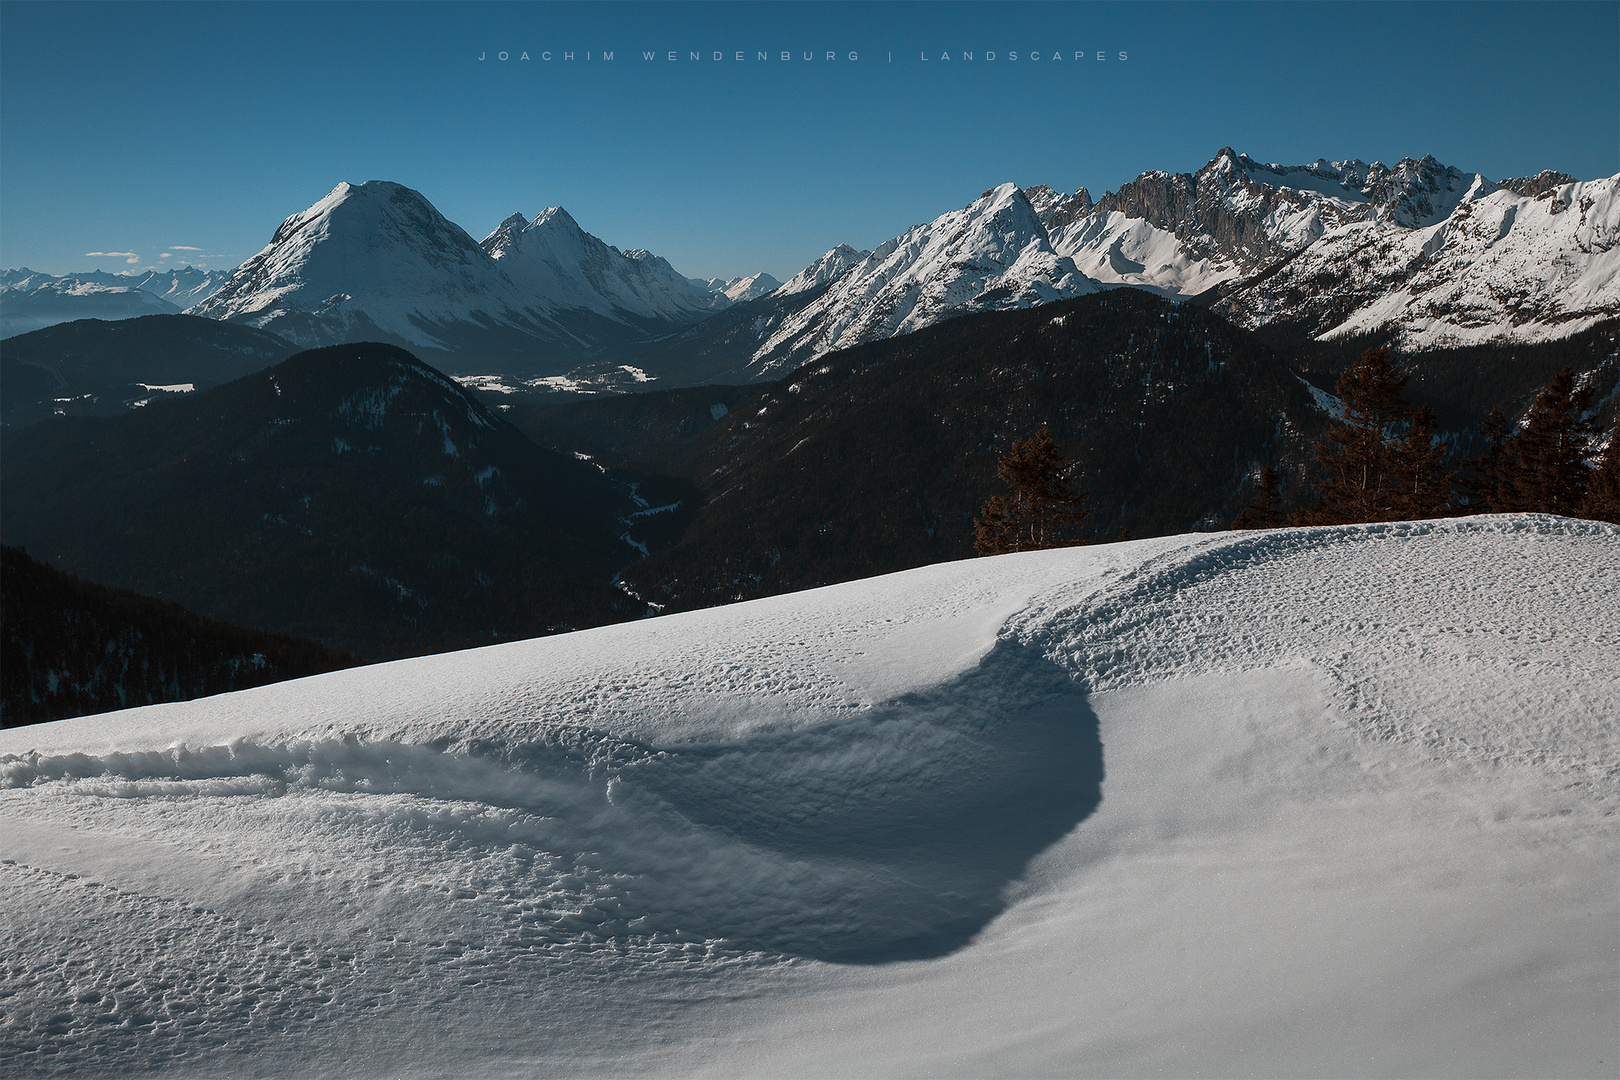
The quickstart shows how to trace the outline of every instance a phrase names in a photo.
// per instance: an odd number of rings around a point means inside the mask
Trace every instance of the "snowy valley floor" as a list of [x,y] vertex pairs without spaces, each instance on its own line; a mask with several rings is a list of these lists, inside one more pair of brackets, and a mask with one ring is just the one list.
[[0,733],[0,1075],[478,1076],[482,1075],[1619,1076],[1620,528],[1537,516],[1166,538],[955,563],[710,611],[342,672],[246,692]]

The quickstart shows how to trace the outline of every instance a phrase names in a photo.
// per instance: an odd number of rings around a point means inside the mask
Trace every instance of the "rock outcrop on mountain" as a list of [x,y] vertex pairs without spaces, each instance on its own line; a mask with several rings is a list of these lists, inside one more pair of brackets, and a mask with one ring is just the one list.
[[1334,230],[1262,279],[1240,285],[1214,306],[1218,312],[1249,328],[1284,322],[1319,337],[1334,337],[1379,331],[1389,332],[1403,349],[1418,349],[1502,339],[1529,341],[1565,337],[1620,313],[1620,178],[1562,184],[1528,197],[1504,188],[1458,204],[1447,217],[1425,228],[1400,229],[1373,220]]
[[1561,186],[1578,182],[1577,178],[1569,174],[1548,169],[1531,176],[1503,180],[1499,182],[1500,187],[1522,196],[1536,196]]
[[1022,190],[1048,231],[1059,229],[1073,221],[1092,212],[1094,205],[1087,188],[1082,187],[1066,197],[1043,184]]

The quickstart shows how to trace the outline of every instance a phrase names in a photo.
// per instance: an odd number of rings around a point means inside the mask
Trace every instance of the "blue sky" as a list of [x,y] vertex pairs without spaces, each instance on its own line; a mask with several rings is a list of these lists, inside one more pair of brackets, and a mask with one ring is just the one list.
[[392,179],[423,192],[444,214],[479,239],[512,212],[564,205],[585,229],[622,248],[648,247],[691,276],[731,276],[765,270],[783,279],[838,242],[867,247],[967,202],[1003,180],[1102,193],[1149,169],[1194,171],[1225,144],[1267,161],[1299,164],[1319,157],[1393,161],[1424,154],[1495,179],[1554,168],[1588,179],[1620,173],[1620,3],[754,4],[6,3],[0,8],[0,264],[57,273],[188,262],[230,267],[262,248],[282,219],[318,200],[341,180]]

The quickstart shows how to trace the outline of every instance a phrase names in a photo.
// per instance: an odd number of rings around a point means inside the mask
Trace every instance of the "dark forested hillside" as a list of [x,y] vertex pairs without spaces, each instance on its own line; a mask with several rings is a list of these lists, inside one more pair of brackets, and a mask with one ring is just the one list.
[[45,566],[17,547],[0,550],[0,728],[17,726],[166,701],[186,700],[352,666],[357,660],[307,640],[263,633],[202,618],[184,609],[131,592],[100,587]]
[[598,453],[607,464],[687,478],[709,501],[677,542],[626,572],[626,579],[648,600],[686,608],[822,584],[973,554],[972,516],[996,487],[995,463],[1014,441],[1047,424],[1065,453],[1081,463],[1076,486],[1091,492],[1091,535],[1102,540],[1225,526],[1247,495],[1250,475],[1266,460],[1301,463],[1323,419],[1304,386],[1274,352],[1214,315],[1131,290],[1118,291],[1028,310],[963,317],[913,334],[830,354],[749,395],[717,388],[581,403],[538,410],[520,421],[537,442]]
[[174,393],[157,388],[189,385],[199,391],[231,381],[286,359],[295,350],[287,342],[263,330],[180,314],[163,314],[116,321],[81,319],[9,338],[0,343],[0,422],[6,427],[22,426],[55,415],[112,415]]
[[[1566,366],[1591,383],[1600,427],[1613,427],[1620,401],[1620,321],[1611,320],[1565,339],[1539,343],[1491,343],[1400,354],[1401,364],[1412,376],[1405,392],[1412,405],[1433,407],[1442,429],[1459,433],[1476,431],[1485,416],[1497,407],[1517,418],[1559,370]],[[1387,344],[1387,336],[1376,335],[1325,342],[1304,341],[1290,334],[1261,331],[1260,335],[1291,361],[1303,376],[1322,389],[1331,391],[1339,374],[1355,362],[1367,348]]]
[[233,383],[112,418],[66,417],[7,434],[0,466],[3,536],[57,567],[103,584],[134,589],[224,621],[307,637],[372,658],[438,651],[614,621],[642,611],[611,582],[636,553],[619,538],[631,501],[593,466],[535,446],[440,373],[393,346],[372,344],[313,350]]

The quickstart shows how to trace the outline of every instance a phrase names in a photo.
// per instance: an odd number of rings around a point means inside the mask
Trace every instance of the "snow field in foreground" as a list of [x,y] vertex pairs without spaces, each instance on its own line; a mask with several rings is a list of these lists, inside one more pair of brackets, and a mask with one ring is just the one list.
[[1620,779],[1620,529],[1553,518],[1518,517],[1169,538],[950,564],[722,609],[319,676],[221,697],[0,732],[0,1072],[409,1075],[638,1073],[1076,1075],[1615,1075],[1619,1007],[1614,812]]

